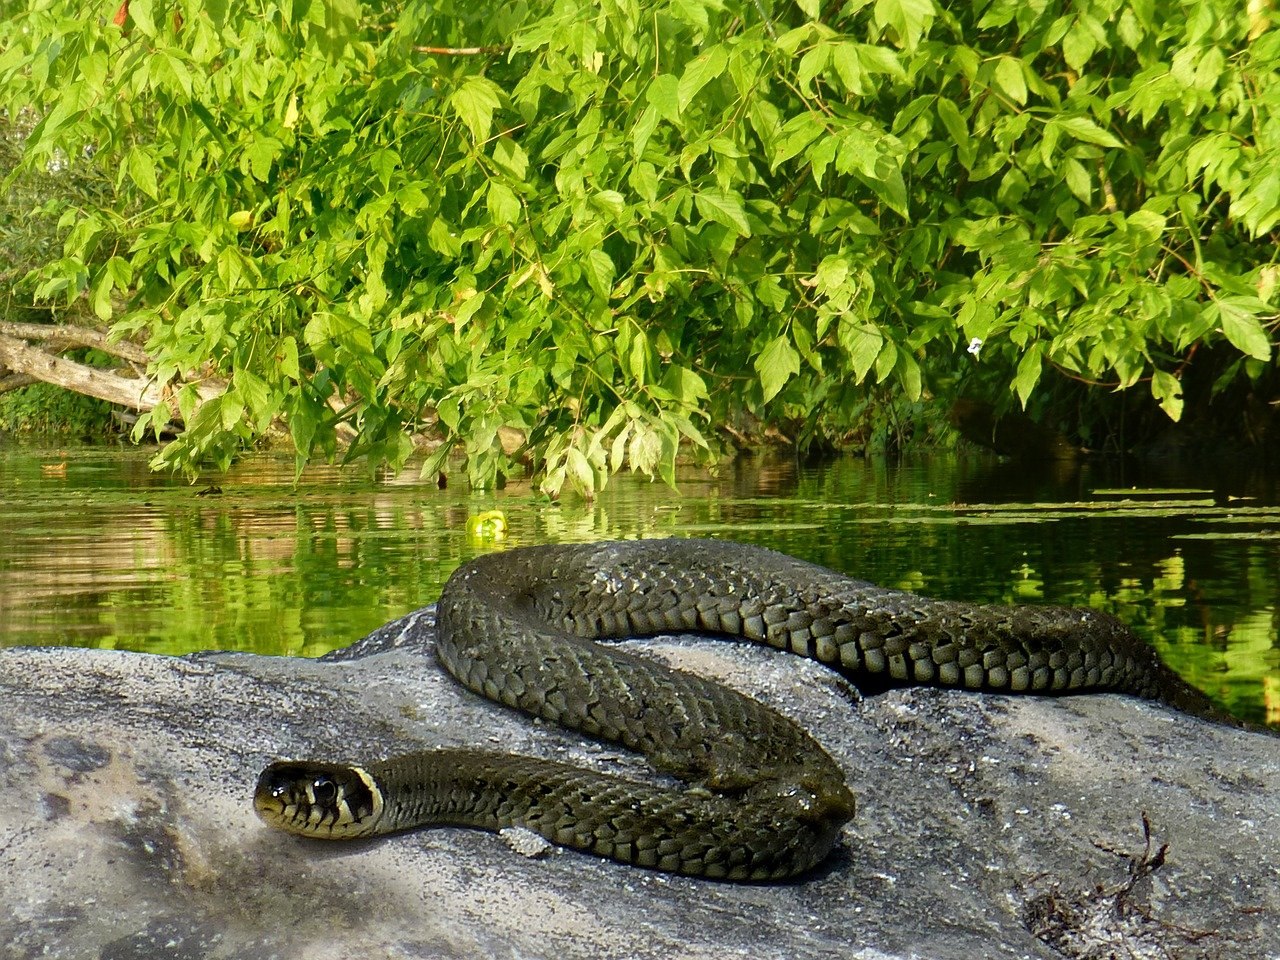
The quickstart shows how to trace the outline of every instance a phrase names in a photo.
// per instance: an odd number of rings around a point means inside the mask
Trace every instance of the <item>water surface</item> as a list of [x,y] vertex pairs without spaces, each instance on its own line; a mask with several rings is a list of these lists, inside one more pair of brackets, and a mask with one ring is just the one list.
[[[372,478],[365,472],[322,467],[310,470],[295,485],[292,460],[262,455],[238,465],[229,475],[191,483],[147,471],[151,451],[127,447],[47,448],[0,443],[0,645],[65,644],[176,654],[211,648],[310,656],[343,646],[396,616],[433,601],[451,570],[479,552],[525,544],[659,536],[708,536],[760,543],[876,582],[941,597],[983,602],[1088,604],[1117,614],[1157,647],[1178,671],[1240,715],[1280,724],[1280,511],[1277,479],[1248,464],[1220,464],[1219,475],[1094,463],[1034,469],[981,456],[938,456],[899,464],[851,458],[811,469],[773,458],[744,458],[716,472],[685,470],[678,493],[636,477],[616,477],[597,500],[551,504],[520,483],[487,494],[418,480],[416,472]],[[467,518],[495,508],[506,513],[509,536],[499,544],[469,535]]]

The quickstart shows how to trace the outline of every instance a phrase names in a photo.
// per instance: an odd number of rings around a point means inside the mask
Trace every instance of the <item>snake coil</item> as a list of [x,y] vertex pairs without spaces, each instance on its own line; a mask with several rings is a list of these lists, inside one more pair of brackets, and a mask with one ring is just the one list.
[[826,857],[855,808],[841,768],[809,733],[771,708],[721,685],[595,640],[694,631],[757,641],[820,661],[858,683],[935,685],[996,692],[1055,693],[1115,690],[1164,701],[1196,715],[1220,716],[1208,699],[1177,676],[1119,620],[1085,608],[982,606],[936,600],[878,587],[764,548],[719,541],[649,540],[524,548],[481,557],[456,570],[437,605],[437,658],[466,687],[494,701],[645,754],[656,769],[686,782],[674,788],[615,777],[557,762],[478,750],[428,750],[361,765],[279,760],[262,772],[253,801],[259,816],[274,826],[304,836],[338,839],[370,836],[431,824],[530,829],[556,843],[635,865],[686,874],[741,880],[779,879],[807,871]]

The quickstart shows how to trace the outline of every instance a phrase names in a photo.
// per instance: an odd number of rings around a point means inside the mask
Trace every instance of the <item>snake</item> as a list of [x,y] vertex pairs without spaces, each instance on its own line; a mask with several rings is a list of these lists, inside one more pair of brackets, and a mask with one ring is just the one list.
[[996,693],[1055,694],[1115,691],[1160,701],[1194,715],[1224,719],[1208,697],[1183,680],[1118,618],[1088,607],[984,605],[936,599],[874,585],[763,547],[717,540],[663,539],[520,547],[479,556],[454,571],[437,601],[435,660],[461,684],[490,700],[642,754],[657,773],[651,782],[547,759],[476,748],[423,749],[365,763],[277,759],[262,772],[254,792],[254,810],[269,825],[310,839],[358,839],[432,825],[531,830],[551,843],[633,865],[692,876],[741,881],[776,881],[810,872],[829,857],[855,813],[855,799],[840,765],[808,730],[769,705],[708,679],[603,640],[692,632],[757,642],[823,663],[863,689],[922,684]]

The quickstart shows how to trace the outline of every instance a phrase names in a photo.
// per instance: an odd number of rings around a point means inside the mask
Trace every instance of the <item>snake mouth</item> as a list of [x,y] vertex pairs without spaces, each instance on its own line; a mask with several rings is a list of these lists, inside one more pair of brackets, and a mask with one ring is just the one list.
[[254,793],[253,803],[256,814],[269,825],[305,837],[327,839],[347,839],[364,836],[374,832],[383,809],[382,792],[371,775],[361,767],[310,762],[276,761],[268,766],[259,777]]

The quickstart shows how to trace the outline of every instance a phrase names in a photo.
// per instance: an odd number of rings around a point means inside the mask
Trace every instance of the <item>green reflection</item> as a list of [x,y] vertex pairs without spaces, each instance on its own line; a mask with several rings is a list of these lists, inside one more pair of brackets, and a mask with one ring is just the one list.
[[[1097,467],[1053,465],[1043,472],[982,458],[925,458],[903,466],[851,458],[810,470],[776,459],[743,459],[715,474],[687,472],[678,497],[663,485],[618,477],[596,501],[549,505],[520,483],[483,496],[418,482],[415,475],[374,477],[330,468],[309,470],[295,487],[291,460],[263,456],[240,465],[227,477],[191,485],[147,471],[148,450],[100,448],[53,450],[0,445],[0,644],[70,644],[177,654],[210,648],[311,656],[345,645],[401,614],[433,601],[451,570],[478,552],[535,543],[660,536],[711,536],[759,543],[889,586],[974,602],[1087,604],[1116,613],[1157,646],[1175,668],[1241,716],[1280,724],[1280,653],[1276,607],[1280,570],[1274,539],[1280,526],[1274,483],[1264,478],[1259,488],[1217,490],[1172,480],[1135,489]],[[468,518],[489,510],[503,511],[507,537],[488,541],[468,534]]]

